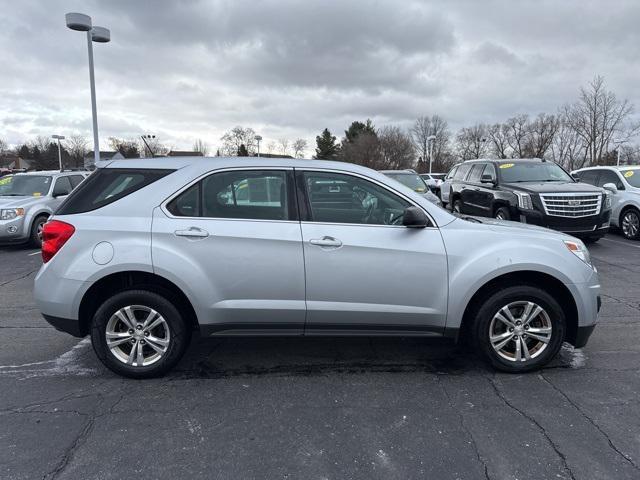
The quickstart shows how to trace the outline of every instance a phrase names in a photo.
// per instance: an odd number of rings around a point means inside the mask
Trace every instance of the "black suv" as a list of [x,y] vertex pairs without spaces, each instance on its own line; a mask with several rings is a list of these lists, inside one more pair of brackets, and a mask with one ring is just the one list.
[[459,165],[453,177],[447,181],[451,183],[449,200],[453,211],[470,215],[489,216],[499,219],[519,221],[558,230],[591,241],[595,241],[604,236],[608,230],[611,211],[611,198],[603,189],[586,184],[579,183],[568,173],[554,162],[537,159],[486,160],[480,159],[467,161]]

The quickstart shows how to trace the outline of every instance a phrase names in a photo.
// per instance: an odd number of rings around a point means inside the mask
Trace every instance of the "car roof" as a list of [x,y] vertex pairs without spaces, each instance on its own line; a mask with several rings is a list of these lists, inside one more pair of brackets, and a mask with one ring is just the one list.
[[91,172],[85,171],[69,171],[49,170],[43,170],[41,171],[18,172],[13,175],[28,176],[40,176],[44,175],[49,176],[58,176],[78,174],[87,174]]
[[407,174],[414,175],[418,174],[414,171],[410,170],[379,170],[380,173],[387,174]]
[[619,165],[621,166],[613,165],[606,165],[608,166],[602,165],[604,166],[594,166],[581,168],[573,171],[576,172],[581,171],[579,172],[597,169],[620,170],[636,170],[640,169],[640,165]]
[[553,162],[538,158],[521,158],[505,159],[485,158],[480,159],[476,159],[466,160],[462,163],[490,162],[499,163],[527,163],[540,162],[544,162],[555,163]]

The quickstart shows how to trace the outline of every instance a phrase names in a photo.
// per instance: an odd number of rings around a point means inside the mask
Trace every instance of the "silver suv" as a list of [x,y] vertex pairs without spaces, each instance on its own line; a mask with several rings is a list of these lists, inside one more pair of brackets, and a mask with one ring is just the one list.
[[571,173],[582,182],[602,187],[610,191],[612,195],[612,203],[611,224],[615,227],[619,228],[626,238],[636,240],[640,239],[640,166],[603,166],[586,168],[575,171]]
[[564,340],[581,348],[595,327],[600,304],[598,276],[583,242],[565,234],[511,222],[455,217],[404,185],[380,173],[348,163],[306,160],[199,157],[114,161],[92,174],[63,204],[44,228],[43,264],[35,280],[35,299],[46,320],[58,329],[79,337],[90,334],[95,352],[108,368],[122,375],[139,378],[161,375],[177,364],[195,330],[202,336],[270,335],[404,335],[446,337],[470,342],[495,368],[516,373],[543,366],[555,356]]
[[83,172],[37,171],[39,172],[20,173],[0,178],[0,243],[23,243],[30,242],[37,247],[41,246],[42,227],[49,217],[61,203],[66,196],[88,176],[90,172]]

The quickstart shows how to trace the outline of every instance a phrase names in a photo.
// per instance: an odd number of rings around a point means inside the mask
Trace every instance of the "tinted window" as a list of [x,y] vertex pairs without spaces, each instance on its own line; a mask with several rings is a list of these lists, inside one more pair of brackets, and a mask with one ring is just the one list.
[[72,187],[70,182],[69,177],[59,177],[56,181],[53,192],[53,196],[60,196],[67,195],[71,193]]
[[386,175],[391,178],[399,182],[413,190],[420,193],[425,192],[428,188],[423,179],[419,175],[411,173],[387,173]]
[[495,166],[493,164],[489,163],[488,163],[482,173],[482,176],[489,175],[492,181],[495,181],[497,177],[496,174]]
[[114,169],[106,168],[97,170],[93,173],[73,191],[57,210],[56,214],[62,215],[88,212],[110,204],[152,183],[174,171],[175,170],[155,169]]
[[317,172],[304,172],[304,182],[309,200],[311,221],[337,223],[385,225],[401,225],[404,210],[411,204],[384,188],[369,181],[351,175]]
[[619,189],[623,189],[624,187],[623,183],[615,172],[608,170],[600,170],[600,175],[598,180],[597,185],[601,187],[605,184],[610,183],[614,184]]
[[560,167],[556,164],[552,162],[521,162],[517,163],[505,162],[499,165],[501,178],[504,183],[531,182],[550,182],[554,181],[573,182],[573,178]]
[[445,174],[430,174],[431,178],[437,180],[444,180],[445,176]]
[[598,170],[588,170],[586,171],[580,172],[579,177],[581,181],[582,182],[594,185],[596,184],[599,173]]
[[80,175],[73,175],[69,177],[68,177],[71,183],[72,188],[76,188],[84,179],[84,177]]
[[202,215],[200,207],[201,203],[200,182],[199,182],[188,189],[170,202],[167,206],[168,211],[175,216],[197,217]]
[[480,183],[481,176],[483,171],[485,167],[485,164],[474,164],[471,170],[471,172],[467,181],[474,183]]
[[467,174],[471,168],[472,164],[462,164],[464,165],[460,165],[454,176],[454,179],[458,180],[462,180],[461,181],[465,179]]
[[242,171],[223,172],[211,175],[202,181],[202,215],[206,217],[269,220],[290,220],[290,211],[287,187],[287,173],[283,171],[270,170],[264,171]]
[[458,168],[456,165],[448,174],[447,173],[446,179],[449,179],[454,178],[455,175]]

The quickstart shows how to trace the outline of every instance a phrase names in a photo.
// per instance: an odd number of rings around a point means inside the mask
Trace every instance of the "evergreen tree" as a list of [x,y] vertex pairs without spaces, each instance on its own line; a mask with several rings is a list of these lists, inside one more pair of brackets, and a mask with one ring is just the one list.
[[340,148],[338,144],[336,144],[336,137],[329,132],[328,128],[325,128],[320,136],[316,136],[316,145],[317,143],[315,159],[320,159],[331,160],[337,158]]
[[241,144],[238,149],[237,154],[240,157],[247,157],[249,156],[248,151],[245,145],[243,144]]
[[358,135],[365,133],[377,136],[376,130],[370,119],[367,119],[365,123],[357,121],[354,121],[345,132],[345,141],[351,143],[355,140]]

